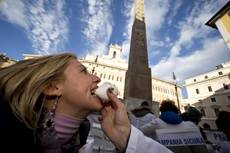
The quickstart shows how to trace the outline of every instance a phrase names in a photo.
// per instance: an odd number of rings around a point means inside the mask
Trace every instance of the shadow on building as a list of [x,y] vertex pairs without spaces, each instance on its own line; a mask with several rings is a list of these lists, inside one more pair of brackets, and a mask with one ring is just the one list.
[[[203,99],[199,99],[198,102],[191,104],[195,107],[200,110],[202,114],[202,118],[200,123],[198,124],[202,127],[203,127],[205,123],[206,125],[208,124],[211,128],[212,129],[217,129],[217,127],[215,123],[216,120],[219,112],[222,111],[226,111],[230,112],[230,84],[223,84],[223,87],[218,89],[219,90],[213,91],[213,93],[211,95]],[[185,109],[189,108],[187,107],[189,106],[185,106]],[[229,77],[230,79],[230,74]],[[209,90],[211,90],[210,88]]]

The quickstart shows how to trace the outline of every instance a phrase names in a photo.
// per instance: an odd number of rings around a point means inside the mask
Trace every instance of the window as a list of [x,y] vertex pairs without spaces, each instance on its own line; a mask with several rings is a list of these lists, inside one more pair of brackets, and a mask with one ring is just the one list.
[[94,74],[95,70],[95,67],[94,67],[91,72],[91,74]]
[[213,87],[209,86],[208,87],[209,92],[212,92],[212,88]]
[[199,89],[196,89],[196,93],[199,94]]
[[116,58],[116,52],[114,50],[113,54],[113,58]]
[[217,73],[220,75],[223,75],[223,72],[221,71]]
[[219,108],[214,108],[215,115],[218,116],[219,112]]
[[196,82],[196,79],[192,80],[195,82]]
[[229,89],[229,86],[227,84],[223,83],[224,90],[225,89]]
[[184,110],[187,111],[188,110],[188,106],[184,106]]
[[101,72],[100,77],[101,79],[103,74]]
[[208,123],[204,123],[203,126],[204,129],[210,130],[211,128],[211,127]]
[[122,82],[122,77],[120,77],[120,82]]
[[205,76],[205,79],[208,79],[208,76]]
[[110,74],[108,77],[109,81],[111,77],[111,76]]
[[230,102],[230,96],[227,96],[227,98]]
[[119,76],[117,76],[117,81],[119,81]]
[[202,116],[206,116],[204,108],[202,108],[200,109]]
[[216,100],[213,96],[211,99],[211,102],[216,102]]

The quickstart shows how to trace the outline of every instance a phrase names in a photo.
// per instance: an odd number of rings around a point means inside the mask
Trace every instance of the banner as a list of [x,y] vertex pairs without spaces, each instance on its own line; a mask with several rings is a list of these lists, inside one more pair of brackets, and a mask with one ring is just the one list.
[[157,140],[162,144],[166,146],[176,146],[197,145],[201,145],[205,143],[201,134],[198,128],[191,128],[181,129],[176,128],[178,129],[160,129],[156,130],[156,132]]
[[227,141],[227,139],[224,133],[220,131],[205,130],[203,130],[207,138],[207,140],[211,141],[211,142],[216,144],[224,141]]

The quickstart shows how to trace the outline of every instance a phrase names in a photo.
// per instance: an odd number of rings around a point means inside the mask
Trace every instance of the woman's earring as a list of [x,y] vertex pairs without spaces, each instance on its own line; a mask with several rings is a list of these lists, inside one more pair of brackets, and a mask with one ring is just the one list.
[[61,96],[57,96],[54,103],[52,107],[52,110],[55,111],[56,110],[59,99]]

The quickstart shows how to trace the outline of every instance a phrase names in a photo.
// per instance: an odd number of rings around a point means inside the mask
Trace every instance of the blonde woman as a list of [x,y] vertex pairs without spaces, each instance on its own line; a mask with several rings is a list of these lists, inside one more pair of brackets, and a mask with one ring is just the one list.
[[89,74],[87,70],[77,59],[73,54],[64,53],[20,61],[13,65],[0,69],[0,96],[1,100],[0,105],[1,135],[1,148],[6,148],[8,152],[31,152],[62,153],[91,152],[92,147],[92,143],[86,142],[89,129],[89,123],[85,119],[92,111],[99,111],[103,114],[100,119],[102,127],[105,133],[120,151],[133,152],[143,152],[136,147],[139,143],[140,139],[147,144],[151,144],[153,148],[160,150],[164,152],[169,152],[166,148],[155,142],[149,140],[139,131],[130,125],[124,105],[120,101],[115,95],[109,92],[108,95],[111,101],[108,105],[104,106],[100,99],[94,93],[101,79],[96,76]]

